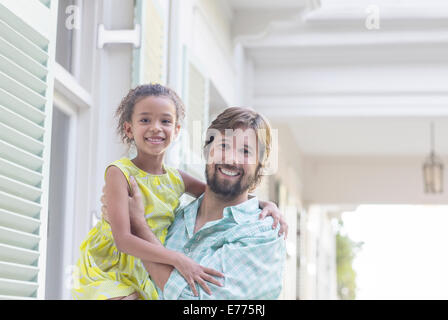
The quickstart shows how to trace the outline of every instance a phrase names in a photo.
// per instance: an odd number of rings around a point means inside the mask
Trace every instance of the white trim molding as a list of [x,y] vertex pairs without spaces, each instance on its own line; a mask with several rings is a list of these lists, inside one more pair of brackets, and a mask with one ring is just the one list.
[[70,101],[74,102],[79,108],[84,109],[90,109],[93,105],[93,101],[92,97],[89,92],[82,88],[77,80],[66,70],[62,66],[57,63],[55,63],[54,73],[55,77],[55,82],[54,86],[56,91],[60,93]]

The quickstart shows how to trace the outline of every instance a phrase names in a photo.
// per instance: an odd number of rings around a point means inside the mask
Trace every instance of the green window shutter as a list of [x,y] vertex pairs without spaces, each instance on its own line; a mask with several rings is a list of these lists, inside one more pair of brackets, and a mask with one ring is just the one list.
[[183,148],[182,152],[185,160],[186,168],[191,174],[200,179],[205,180],[204,171],[205,167],[202,153],[204,140],[204,134],[208,124],[209,104],[209,80],[200,64],[189,54],[187,49],[184,49],[184,81],[183,100],[186,106],[186,128],[187,133],[183,139],[188,139],[188,142],[182,144]]
[[47,7],[49,8],[50,6],[51,0],[38,0]]
[[164,10],[160,7],[157,1],[151,0],[137,0],[135,3],[134,25],[141,25],[141,43],[140,48],[134,49],[133,58],[133,86],[148,83],[158,83],[165,84],[166,80],[165,64],[166,40],[167,42],[166,29],[166,22]]
[[53,70],[55,47],[57,0],[0,0],[0,225],[0,299],[43,298],[45,285],[45,261],[49,167],[53,86]]

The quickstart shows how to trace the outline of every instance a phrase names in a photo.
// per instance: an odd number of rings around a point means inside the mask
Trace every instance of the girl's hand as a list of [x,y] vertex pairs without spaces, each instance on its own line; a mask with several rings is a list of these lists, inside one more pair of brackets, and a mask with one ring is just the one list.
[[198,264],[190,258],[184,255],[179,253],[177,258],[177,262],[174,266],[180,273],[185,279],[189,285],[195,296],[198,296],[198,293],[196,289],[196,281],[210,296],[212,293],[206,282],[206,281],[214,284],[218,286],[222,286],[223,285],[211,276],[212,275],[220,277],[225,277],[222,273],[213,269],[202,266]]
[[275,203],[268,201],[259,201],[260,207],[262,211],[259,216],[259,219],[263,219],[267,216],[272,216],[273,220],[274,218],[273,228],[274,230],[277,226],[280,222],[280,226],[279,235],[285,234],[285,239],[287,238],[288,232],[288,224],[287,224],[283,214],[280,211]]

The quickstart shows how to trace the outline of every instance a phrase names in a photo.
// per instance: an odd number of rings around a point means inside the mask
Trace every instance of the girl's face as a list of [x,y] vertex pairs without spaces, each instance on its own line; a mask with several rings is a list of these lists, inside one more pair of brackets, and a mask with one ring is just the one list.
[[160,155],[164,153],[169,145],[176,137],[180,129],[180,125],[176,123],[176,108],[173,102],[169,98],[161,96],[149,96],[142,99],[135,104],[132,116],[131,123],[125,122],[125,132],[129,138],[134,139],[138,152],[151,155]]

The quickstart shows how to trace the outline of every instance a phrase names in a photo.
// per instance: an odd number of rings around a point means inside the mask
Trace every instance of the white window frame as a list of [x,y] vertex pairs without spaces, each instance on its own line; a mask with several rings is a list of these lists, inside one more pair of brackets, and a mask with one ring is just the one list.
[[76,241],[74,235],[76,231],[74,228],[76,225],[75,221],[76,213],[76,198],[79,202],[79,196],[76,189],[80,182],[82,174],[78,169],[77,161],[79,153],[85,154],[87,159],[89,151],[78,141],[80,120],[78,114],[82,111],[88,111],[92,105],[92,99],[89,93],[82,88],[72,74],[56,63],[54,75],[55,75],[55,81],[53,105],[69,117],[70,125],[67,144],[68,146],[67,162],[66,167],[68,168],[66,181],[63,187],[65,191],[64,224],[63,230],[64,238],[61,238],[63,249],[62,265],[66,267],[62,274],[64,275],[63,279],[59,279],[60,285],[61,299],[70,299],[71,297],[68,286],[70,279],[70,266],[74,265],[79,245]]
[[[74,29],[72,47],[72,68],[71,73],[56,62],[55,67],[54,106],[70,117],[69,145],[67,166],[68,170],[67,174],[65,211],[67,215],[64,220],[65,227],[64,248],[64,255],[61,260],[66,269],[62,271],[64,278],[61,284],[62,299],[72,299],[69,287],[71,280],[73,267],[79,257],[79,246],[91,226],[92,216],[95,211],[90,201],[96,179],[92,171],[95,165],[95,151],[96,147],[91,136],[95,114],[95,107],[98,96],[94,94],[99,77],[95,70],[98,66],[98,57],[95,43],[97,34],[89,28],[98,25],[102,1],[88,2],[81,0],[76,0],[74,4],[79,7],[79,29]],[[83,73],[82,67],[85,63],[84,59],[91,59],[91,74]],[[89,51],[86,55],[84,44],[90,44]],[[91,87],[92,93],[85,89],[81,83]],[[85,10],[91,10],[87,15]]]
[[169,59],[168,55],[169,47],[169,29],[170,25],[169,14],[169,6],[164,7],[160,1],[156,0],[135,0],[134,17],[134,23],[135,25],[139,24],[141,28],[141,47],[133,49],[133,65],[132,86],[134,87],[144,82],[142,73],[142,69],[145,65],[144,59],[146,58],[144,54],[147,43],[143,40],[147,37],[148,29],[147,31],[148,24],[147,19],[147,8],[150,1],[151,1],[163,21],[164,28],[163,29],[163,45],[162,68],[162,73],[161,84],[166,84],[168,79],[168,65]]

